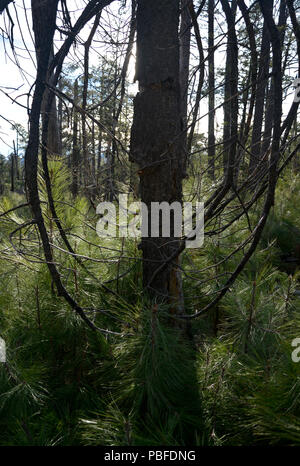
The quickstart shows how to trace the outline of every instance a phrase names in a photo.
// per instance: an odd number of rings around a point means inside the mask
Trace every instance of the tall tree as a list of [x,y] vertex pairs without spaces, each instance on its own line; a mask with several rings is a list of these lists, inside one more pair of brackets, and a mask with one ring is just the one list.
[[215,146],[215,80],[214,39],[214,18],[215,0],[208,0],[208,84],[209,102],[208,131],[208,152],[209,174],[212,179],[214,179]]
[[13,192],[15,191],[15,154],[13,153],[11,153],[10,158],[10,168],[11,182],[11,186],[10,191]]
[[83,155],[83,177],[85,189],[88,184],[90,177],[90,161],[88,155],[88,148],[87,125],[87,119],[86,114],[88,94],[89,78],[89,60],[90,48],[94,37],[96,32],[99,25],[101,14],[101,10],[95,17],[94,23],[87,40],[84,45],[84,74],[83,81],[82,104],[82,139],[83,145],[82,149]]
[[[262,132],[266,93],[269,75],[270,57],[270,42],[269,31],[265,20],[264,18],[261,46],[259,65],[257,89],[256,90],[256,101],[255,105],[253,126],[252,135],[251,154],[250,156],[249,169],[251,173],[257,165],[261,157],[261,152]],[[265,0],[265,5],[270,15],[272,15],[273,7],[273,0]]]
[[74,84],[74,96],[73,119],[73,135],[72,160],[71,164],[72,168],[72,184],[71,188],[74,198],[78,193],[79,186],[80,180],[80,159],[81,155],[80,152],[79,135],[79,131],[78,126],[79,128],[78,113],[76,107],[78,104],[79,94],[78,77]]
[[224,149],[223,155],[224,169],[226,184],[231,185],[234,177],[234,171],[236,168],[236,151],[237,145],[238,121],[238,49],[236,32],[235,27],[235,18],[237,6],[236,1],[233,1],[231,7],[226,0],[220,0],[225,14],[228,27],[228,34],[226,60],[225,82],[224,97],[224,117],[223,140],[223,145]]
[[[46,123],[48,128],[47,145],[47,152],[53,154],[57,154],[61,152],[59,133],[59,126],[56,102],[56,98],[51,93],[53,92],[46,87],[43,97],[41,112],[44,126]],[[41,60],[40,55],[42,52],[44,37],[44,25],[40,18],[43,13],[44,3],[40,1],[31,0],[33,28],[35,43],[35,49],[37,58],[37,62]],[[51,85],[53,85],[53,73],[49,72],[47,74],[47,82]],[[54,54],[54,47],[52,43],[52,46],[49,58],[49,63],[53,60]]]
[[187,126],[188,93],[189,81],[190,59],[191,35],[191,17],[189,11],[190,7],[192,3],[192,0],[181,0],[181,12],[180,35],[180,78],[181,100],[181,109],[183,132],[183,147],[186,153],[184,157],[186,161],[188,155],[187,152]]
[[[182,182],[183,174],[181,132],[181,101],[179,67],[179,0],[154,0],[150,2],[146,0],[138,0],[137,15],[137,54],[136,77],[139,82],[139,92],[134,101],[134,115],[131,140],[131,155],[133,162],[137,163],[139,167],[141,198],[148,208],[149,214],[149,225],[151,225],[151,203],[166,201],[170,203],[177,201],[181,202],[182,196]],[[141,244],[143,255],[143,282],[151,294],[161,299],[166,299],[170,302],[178,304],[181,299],[180,277],[178,271],[178,257],[175,252],[179,243],[178,238],[174,238],[174,225],[171,225],[171,232],[168,238],[143,237]],[[167,260],[174,254],[174,261]]]

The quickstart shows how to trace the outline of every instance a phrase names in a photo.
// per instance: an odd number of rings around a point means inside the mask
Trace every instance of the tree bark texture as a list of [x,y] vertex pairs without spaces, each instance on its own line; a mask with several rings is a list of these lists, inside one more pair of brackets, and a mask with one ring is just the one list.
[[[135,99],[134,106],[134,117],[131,138],[131,160],[139,165],[141,199],[151,213],[151,203],[165,201],[169,203],[182,200],[183,157],[182,142],[181,100],[179,70],[179,0],[151,0],[139,0],[137,11],[137,63],[136,78],[139,82],[139,92]],[[181,299],[181,283],[178,268],[178,259],[162,268],[166,260],[178,247],[179,240],[173,238],[172,225],[170,238],[142,238],[141,247],[143,254],[143,282],[153,296],[167,298],[169,302],[178,304]]]

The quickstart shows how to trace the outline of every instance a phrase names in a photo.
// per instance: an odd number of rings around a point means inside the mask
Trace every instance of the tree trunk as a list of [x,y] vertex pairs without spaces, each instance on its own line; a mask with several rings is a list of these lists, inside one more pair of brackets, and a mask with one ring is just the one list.
[[209,70],[208,77],[209,110],[208,123],[208,162],[209,168],[208,173],[211,179],[214,179],[215,175],[215,169],[214,165],[215,161],[215,97],[215,76],[214,53],[214,16],[215,0],[209,0],[208,3],[208,66]]
[[[51,92],[47,87],[44,93],[41,110],[43,125],[47,119],[48,128],[47,147],[48,153],[53,154],[59,154],[61,150],[59,143],[60,140],[59,135],[59,126],[56,102],[56,98],[50,95]],[[35,49],[38,63],[41,59],[41,55],[45,32],[44,30],[45,26],[40,18],[43,14],[44,8],[45,6],[43,1],[32,1],[31,4],[34,35],[35,43]],[[52,74],[48,72],[46,80],[48,81],[50,85],[53,85],[53,72]],[[53,60],[54,54],[54,49],[52,44],[48,65]]]
[[[183,162],[181,134],[181,101],[179,67],[179,0],[139,0],[137,12],[137,62],[136,77],[139,82],[139,92],[134,101],[134,116],[131,139],[131,158],[139,167],[141,198],[148,208],[149,214],[149,227],[151,223],[151,203],[165,201],[169,203],[176,201],[181,203],[182,195]],[[178,249],[179,243],[178,238],[174,238],[173,226],[171,223],[171,233],[169,238],[142,237],[141,247],[143,254],[143,282],[150,294],[160,300],[167,300],[177,312],[182,303],[181,283],[178,271],[178,256],[172,263],[167,259]]]
[[[74,197],[78,194],[80,175],[79,171],[80,165],[80,150],[78,132],[78,115],[77,110],[73,107],[73,139],[72,162],[72,183],[71,190]],[[77,104],[78,102],[78,79],[76,79],[74,86],[74,103]]]
[[[270,61],[270,41],[268,29],[265,21],[264,21],[260,56],[258,78],[256,93],[256,102],[255,106],[253,127],[252,134],[251,153],[249,167],[250,172],[252,172],[258,163],[261,157],[262,130],[265,100],[266,91],[268,82],[268,78]],[[265,0],[267,9],[272,13],[273,5],[273,0]]]
[[[115,197],[115,164],[117,153],[117,146],[115,138],[119,115],[117,115],[117,101],[118,69],[117,60],[116,60],[114,72],[114,79],[113,83],[114,89],[112,104],[113,104],[112,119],[112,125],[111,132],[112,136],[111,143],[111,150],[109,154],[110,155],[109,162],[109,201],[112,202]],[[120,111],[121,114],[121,108]]]
[[15,159],[15,155],[12,153],[10,157],[10,163],[11,161],[10,168],[11,182],[11,186],[10,191],[13,192],[15,191]]
[[180,37],[180,78],[181,100],[181,112],[183,132],[183,147],[185,152],[184,157],[185,162],[188,156],[187,149],[187,118],[188,96],[189,75],[190,55],[191,33],[191,18],[189,12],[189,5],[191,2],[191,0],[181,0],[181,14]]
[[86,187],[91,181],[90,177],[91,171],[89,156],[88,151],[88,144],[86,114],[88,96],[89,78],[89,60],[90,48],[95,34],[100,23],[101,11],[96,15],[93,26],[87,40],[84,45],[84,77],[83,81],[82,104],[82,140],[83,142],[82,147],[83,167],[83,171],[84,187]]
[[[262,144],[261,155],[263,158],[266,151],[267,151],[271,143],[272,132],[273,128],[274,114],[274,84],[272,79],[268,88],[267,96],[266,100],[265,121],[265,125],[263,139]],[[285,34],[285,29],[287,17],[287,10],[285,0],[281,0],[280,7],[280,11],[278,25],[279,30],[280,34],[281,46],[283,46]]]
[[[63,151],[63,104],[62,99],[59,99],[58,106],[58,118],[59,138],[59,142],[60,152],[62,155]],[[60,78],[58,85],[59,90],[62,91],[63,91],[62,86],[62,82]]]
[[232,185],[234,182],[234,176],[237,171],[236,151],[237,147],[238,131],[238,49],[237,38],[235,28],[235,19],[237,6],[236,1],[233,1],[231,8],[227,1],[221,0],[222,7],[226,17],[228,28],[227,54],[226,58],[224,108],[223,150],[223,154],[224,172],[227,185]]

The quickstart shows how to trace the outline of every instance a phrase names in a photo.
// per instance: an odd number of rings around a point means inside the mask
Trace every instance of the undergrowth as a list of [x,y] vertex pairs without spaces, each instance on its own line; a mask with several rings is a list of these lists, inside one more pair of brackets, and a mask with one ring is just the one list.
[[[111,333],[92,332],[58,295],[44,263],[38,259],[43,252],[33,224],[22,231],[22,235],[8,236],[17,226],[30,220],[30,211],[26,206],[1,218],[0,241],[0,334],[7,344],[7,363],[0,365],[0,445],[300,445],[300,365],[292,361],[292,340],[300,336],[300,298],[295,295],[299,280],[297,269],[290,271],[281,266],[281,257],[293,253],[298,245],[300,224],[297,198],[300,186],[300,177],[281,179],[277,192],[277,201],[258,249],[230,291],[216,308],[191,322],[190,338],[186,338],[170,320],[167,309],[147,300],[142,291],[141,258],[137,240],[99,240],[95,230],[97,218],[86,199],[79,197],[74,202],[67,190],[62,188],[65,175],[53,162],[50,171],[57,211],[74,249],[87,267],[82,267],[66,249],[48,209],[42,178],[40,184],[44,213],[55,255],[66,287],[78,300],[91,320],[101,329],[108,329]],[[222,240],[206,241],[202,250],[191,250],[183,256],[186,311],[192,313],[204,307],[209,297],[226,281],[226,272],[238,264],[242,251],[231,259],[230,263],[224,262],[228,249],[243,240],[248,221],[241,219]],[[0,200],[0,211],[3,212],[25,201],[20,195],[5,195]],[[218,280],[211,280],[217,274]]]

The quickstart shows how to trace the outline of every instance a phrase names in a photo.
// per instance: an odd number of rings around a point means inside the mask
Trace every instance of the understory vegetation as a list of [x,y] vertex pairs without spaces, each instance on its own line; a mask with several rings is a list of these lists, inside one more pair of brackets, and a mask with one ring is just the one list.
[[[25,207],[2,217],[0,280],[1,334],[7,345],[7,363],[0,366],[1,387],[0,404],[0,445],[222,445],[265,444],[296,445],[300,443],[299,399],[300,365],[292,361],[292,340],[300,336],[300,298],[295,294],[300,280],[296,265],[293,270],[288,270],[283,259],[299,245],[295,231],[300,231],[300,219],[297,198],[300,187],[300,177],[288,172],[280,181],[277,192],[277,201],[257,251],[226,297],[214,308],[190,323],[190,339],[182,338],[176,327],[170,326],[168,309],[146,300],[142,291],[140,254],[135,240],[122,241],[122,263],[111,249],[120,247],[119,240],[105,240],[98,238],[95,232],[96,219],[86,200],[79,196],[73,204],[64,182],[65,176],[59,161],[51,164],[56,203],[73,246],[83,263],[79,265],[70,254],[63,262],[65,283],[75,296],[80,291],[82,306],[96,326],[112,333],[92,332],[56,293],[45,264],[38,260],[40,244],[33,225],[23,232],[21,244],[18,234],[8,237],[18,224],[25,224],[30,218],[29,209]],[[190,314],[205,306],[205,296],[215,291],[215,268],[218,263],[219,288],[229,267],[222,260],[234,243],[241,243],[248,222],[243,218],[219,245],[206,239],[203,248],[183,257],[185,300]],[[24,201],[23,197],[15,193],[1,196],[1,211],[5,212]],[[35,245],[30,262],[23,260],[21,246],[28,241]],[[62,247],[57,228],[49,225],[53,246]],[[95,261],[88,274],[84,267],[84,257],[93,257]],[[201,276],[189,278],[194,268],[205,270]],[[16,254],[5,256],[12,244]],[[130,267],[123,265],[126,255],[130,258]],[[193,305],[189,307],[189,296],[193,297]],[[87,308],[91,301],[95,309]],[[57,248],[57,257],[63,253]]]

